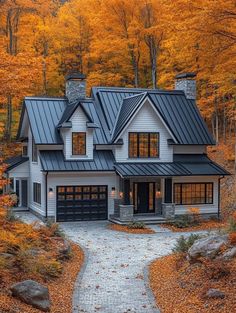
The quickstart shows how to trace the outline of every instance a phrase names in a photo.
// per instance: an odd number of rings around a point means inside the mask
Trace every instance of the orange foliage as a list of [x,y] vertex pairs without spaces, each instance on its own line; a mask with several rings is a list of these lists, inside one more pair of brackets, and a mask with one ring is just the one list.
[[155,233],[155,231],[147,227],[143,228],[144,229],[130,228],[127,226],[115,224],[111,224],[110,226],[109,224],[109,229],[116,231],[127,232],[125,233],[140,234],[151,234]]
[[232,245],[236,245],[236,232],[233,232],[229,234],[229,240]]

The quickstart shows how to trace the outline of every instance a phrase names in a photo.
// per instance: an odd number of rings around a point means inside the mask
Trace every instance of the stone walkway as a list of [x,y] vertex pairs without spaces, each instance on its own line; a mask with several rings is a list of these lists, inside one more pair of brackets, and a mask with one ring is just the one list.
[[[80,275],[75,287],[73,309],[73,313],[151,313],[158,312],[155,307],[154,300],[148,287],[148,283],[144,276],[145,269],[150,261],[162,256],[169,254],[180,234],[164,230],[157,225],[151,226],[158,233],[147,235],[138,235],[112,231],[107,228],[108,222],[87,222],[61,223],[61,227],[69,238],[80,245],[85,249],[86,255],[86,263],[83,271]],[[29,223],[34,218],[30,215],[21,213],[21,218]]]

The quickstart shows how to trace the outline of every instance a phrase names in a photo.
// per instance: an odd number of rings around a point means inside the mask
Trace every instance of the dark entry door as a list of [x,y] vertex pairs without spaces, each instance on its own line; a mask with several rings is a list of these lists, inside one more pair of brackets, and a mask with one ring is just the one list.
[[27,180],[22,180],[21,183],[21,206],[26,207],[28,206],[28,202],[27,200],[28,196],[27,189]]
[[135,184],[134,188],[135,192],[135,213],[155,213],[155,183],[145,182],[140,182]]

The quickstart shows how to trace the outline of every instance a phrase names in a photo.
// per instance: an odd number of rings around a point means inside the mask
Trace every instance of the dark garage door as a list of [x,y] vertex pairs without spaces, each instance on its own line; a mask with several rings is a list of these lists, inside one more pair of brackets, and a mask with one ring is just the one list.
[[71,221],[94,220],[103,220],[107,219],[107,186],[57,186],[57,221]]

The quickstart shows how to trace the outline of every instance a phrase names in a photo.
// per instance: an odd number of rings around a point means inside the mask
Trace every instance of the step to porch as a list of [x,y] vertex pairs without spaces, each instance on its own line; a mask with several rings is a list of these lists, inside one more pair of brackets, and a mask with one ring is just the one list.
[[[166,219],[161,216],[157,216],[153,215],[151,216],[142,215],[138,216],[134,216],[133,218],[133,222],[141,222],[147,225],[156,224],[161,224],[166,222]],[[120,220],[120,218],[114,215],[109,217],[109,221],[116,224],[122,225],[126,225],[130,223],[130,221],[126,221]]]

